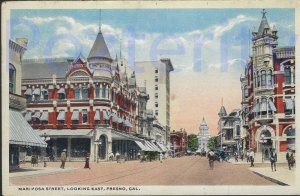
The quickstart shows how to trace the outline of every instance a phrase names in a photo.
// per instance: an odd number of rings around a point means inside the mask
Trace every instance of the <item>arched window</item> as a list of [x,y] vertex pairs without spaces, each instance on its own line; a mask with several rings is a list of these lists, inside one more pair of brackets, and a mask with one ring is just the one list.
[[284,72],[285,70],[285,84],[291,84],[291,72],[290,67],[285,67]]
[[260,87],[260,75],[258,71],[257,74],[257,87]]
[[261,72],[261,85],[262,87],[266,87],[266,72],[267,71],[263,70]]
[[268,70],[267,79],[267,86],[269,87],[273,86],[273,81],[272,70]]
[[11,64],[9,64],[9,93],[15,93],[16,77],[16,71],[15,67]]
[[248,90],[247,86],[244,86],[244,97],[247,98],[248,98]]

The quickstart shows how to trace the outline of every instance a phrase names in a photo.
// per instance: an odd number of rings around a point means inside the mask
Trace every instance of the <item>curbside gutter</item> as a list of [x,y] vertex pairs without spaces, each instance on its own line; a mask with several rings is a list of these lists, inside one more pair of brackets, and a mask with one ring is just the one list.
[[273,178],[269,177],[257,172],[253,171],[252,170],[253,173],[270,181],[279,185],[284,186],[291,186],[287,184]]

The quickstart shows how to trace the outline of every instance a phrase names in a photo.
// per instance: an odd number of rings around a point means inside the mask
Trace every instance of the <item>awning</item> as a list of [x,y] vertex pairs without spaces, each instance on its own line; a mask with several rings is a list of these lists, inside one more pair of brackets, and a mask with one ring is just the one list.
[[132,126],[130,122],[126,119],[124,122],[124,126],[127,127],[131,128]]
[[9,110],[9,126],[10,124],[9,131],[9,144],[23,145],[32,146],[46,147],[47,143],[40,138],[39,136],[26,121],[20,112],[12,110]]
[[27,111],[26,115],[25,116],[26,121],[28,122],[32,120],[32,112],[31,111]]
[[40,119],[42,121],[48,121],[48,112],[46,111],[44,111],[41,116]]
[[148,149],[142,142],[138,141],[134,141],[140,148],[142,151],[148,151]]
[[294,104],[292,99],[285,99],[285,108],[288,110],[292,110],[294,108]]
[[43,94],[48,95],[48,89],[42,89],[42,91],[41,89],[42,93],[45,93]]
[[265,101],[261,102],[260,107],[260,111],[263,112],[267,111],[267,103],[268,102]]
[[124,120],[120,117],[119,116],[118,121],[119,124],[124,122]]
[[65,94],[65,89],[64,88],[60,88],[58,92],[58,94]]
[[109,120],[111,115],[110,112],[105,110],[106,111],[103,111],[104,116],[104,120]]
[[98,120],[99,122],[100,118],[100,111],[98,110],[96,110],[94,118],[94,120]]
[[158,142],[156,142],[156,143],[160,149],[164,152],[168,151],[168,149],[162,144]]
[[113,113],[112,116],[112,120],[114,123],[118,123],[118,119],[119,119],[115,113]]
[[256,103],[253,108],[252,111],[254,113],[260,112],[259,111],[260,104],[258,103]]
[[36,118],[40,118],[41,114],[40,115],[40,111],[36,111],[34,115],[31,117]]
[[35,88],[32,94],[35,95],[40,95],[40,88],[36,88],[36,90]]
[[148,145],[149,148],[153,150],[152,151],[162,152],[161,151],[153,142],[152,142],[145,140],[145,144]]
[[274,111],[274,112],[277,111],[275,106],[273,102],[270,100],[269,101],[269,110]]
[[93,130],[91,129],[42,129],[37,131],[40,136],[45,136],[43,135],[50,136],[79,136],[92,137],[93,135]]
[[57,119],[57,120],[64,121],[65,119],[65,112],[66,111],[63,110],[59,111],[59,113]]
[[145,140],[145,143],[144,143],[147,149],[147,150],[144,151],[156,151],[152,146],[152,145],[148,143],[150,142]]
[[73,110],[73,111],[71,119],[73,121],[77,120],[78,122],[79,118],[79,111],[77,110]]
[[33,89],[29,88],[25,91],[24,95],[32,95],[32,90]]

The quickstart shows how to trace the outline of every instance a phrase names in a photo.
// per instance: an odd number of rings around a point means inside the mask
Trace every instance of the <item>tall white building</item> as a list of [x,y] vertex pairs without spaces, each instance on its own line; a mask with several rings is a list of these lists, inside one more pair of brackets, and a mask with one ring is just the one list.
[[199,147],[198,145],[198,150],[203,150],[207,151],[208,150],[207,145],[209,138],[210,138],[209,129],[205,120],[203,116],[203,118],[199,128],[198,141]]
[[164,58],[157,61],[151,61],[135,62],[135,67],[136,81],[138,86],[145,86],[149,95],[149,100],[147,104],[147,108],[154,110],[154,115],[159,122],[163,127],[165,131],[165,140],[167,145],[170,140],[170,135],[169,137],[170,127],[170,78],[169,73],[174,70],[170,59]]

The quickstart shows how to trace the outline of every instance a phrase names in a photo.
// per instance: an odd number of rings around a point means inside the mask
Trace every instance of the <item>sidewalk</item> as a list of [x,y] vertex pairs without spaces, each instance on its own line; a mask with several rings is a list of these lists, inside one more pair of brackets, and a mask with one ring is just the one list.
[[271,168],[269,167],[259,167],[261,168],[255,167],[250,167],[249,170],[250,170],[256,174],[269,180],[280,185],[288,185],[292,186],[295,185],[295,168],[294,168],[291,170],[288,169],[288,167],[277,167],[277,171],[272,172]]
[[47,167],[43,167],[39,166],[41,167],[23,167],[9,173],[9,177],[12,178],[19,178],[33,176],[37,176],[51,174],[57,173],[68,172],[75,170],[77,168],[68,168],[70,167],[63,169],[59,168]]

